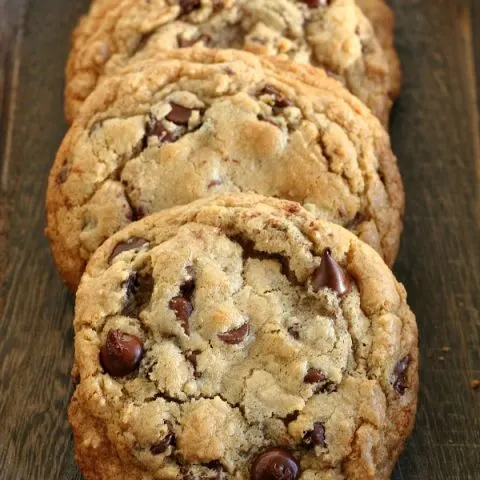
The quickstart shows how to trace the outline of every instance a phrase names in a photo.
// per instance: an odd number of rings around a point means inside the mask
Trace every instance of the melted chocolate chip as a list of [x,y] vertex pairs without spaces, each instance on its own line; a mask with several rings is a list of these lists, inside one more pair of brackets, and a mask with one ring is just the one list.
[[367,218],[363,213],[359,212],[357,212],[355,216],[344,225],[345,228],[350,230],[354,230],[362,223],[367,220]]
[[136,206],[132,206],[131,211],[131,215],[130,217],[132,222],[138,221],[146,216],[146,214],[143,208],[144,207],[139,206],[135,207]]
[[174,311],[179,322],[187,335],[189,334],[189,326],[188,321],[193,311],[192,297],[195,289],[194,273],[192,267],[188,266],[186,270],[190,277],[180,288],[180,295],[177,296],[171,299],[169,303],[169,308]]
[[297,419],[299,415],[299,411],[294,411],[294,412],[287,414],[287,415],[284,420],[284,421],[288,426],[288,422],[289,423],[296,420]]
[[148,241],[142,238],[137,237],[133,237],[125,241],[119,242],[115,247],[112,252],[109,259],[109,264],[116,257],[120,254],[126,251],[138,249],[143,246],[148,244]]
[[288,332],[293,338],[297,340],[299,339],[299,335],[298,326],[297,327],[296,325],[289,328],[288,327]]
[[311,384],[318,383],[325,381],[327,377],[326,376],[321,370],[313,368],[310,368],[307,372],[304,378],[304,382],[307,383]]
[[256,457],[251,467],[250,476],[251,480],[295,480],[299,477],[300,469],[298,464],[289,450],[279,447],[274,447],[265,451]]
[[133,372],[139,365],[144,354],[143,343],[138,337],[123,332],[117,329],[109,330],[105,344],[101,347],[100,354],[100,361],[102,366],[107,373],[115,377],[123,377]]
[[310,8],[317,8],[321,6],[324,6],[329,5],[330,1],[331,0],[303,0],[308,6]]
[[248,321],[246,323],[239,327],[223,333],[218,334],[218,337],[224,342],[231,345],[240,343],[245,340],[249,333],[250,328]]
[[153,456],[154,455],[158,455],[166,451],[169,446],[174,445],[175,445],[175,442],[176,438],[174,433],[170,424],[168,424],[169,431],[166,435],[165,437],[155,444],[151,446],[150,450]]
[[132,272],[125,283],[126,289],[126,299],[122,314],[129,317],[137,317],[138,315],[150,301],[154,286],[153,277],[148,273]]
[[306,432],[303,438],[303,443],[307,448],[311,448],[317,446],[325,448],[327,445],[325,439],[325,428],[323,423],[317,422],[313,426],[313,430]]
[[171,103],[170,105],[172,109],[171,110],[166,117],[166,119],[178,125],[187,126],[193,110],[174,103]]
[[325,248],[323,252],[321,265],[313,271],[311,282],[313,291],[316,292],[323,288],[327,287],[335,291],[339,296],[343,296],[349,292],[351,288],[350,282],[345,272],[340,266],[332,257],[330,248]]
[[280,92],[281,91],[270,85],[268,85],[263,88],[262,93],[274,96],[275,100],[273,109],[273,113],[276,115],[280,114],[283,109],[290,106],[294,106],[294,103]]
[[408,355],[403,358],[397,362],[393,373],[394,377],[393,388],[401,395],[403,395],[408,387],[408,368],[411,361],[411,357],[412,356]]
[[193,305],[186,297],[178,296],[171,299],[169,303],[169,308],[175,312],[177,319],[181,325],[187,335],[189,334],[189,327],[188,320],[191,315],[193,311]]
[[175,141],[179,138],[177,134],[168,130],[163,124],[161,120],[159,120],[152,118],[147,122],[146,129],[146,136],[145,141],[143,147],[146,148],[148,143],[146,139],[151,136],[155,136],[158,137],[159,141],[163,143],[171,143]]
[[194,351],[189,354],[186,355],[186,359],[192,364],[194,371],[194,376],[195,378],[199,378],[202,376],[201,372],[197,372],[197,356],[202,352],[198,351]]
[[200,8],[201,4],[201,0],[179,0],[179,4],[182,10],[182,13],[185,14],[191,13],[194,10]]

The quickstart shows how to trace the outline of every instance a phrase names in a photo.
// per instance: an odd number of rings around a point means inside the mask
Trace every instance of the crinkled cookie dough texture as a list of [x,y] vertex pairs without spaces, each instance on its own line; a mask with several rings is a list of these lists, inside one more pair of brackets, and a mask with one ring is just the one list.
[[[98,0],[93,2],[90,11],[80,22],[74,33],[71,51],[66,72],[65,110],[68,121],[73,121],[84,101],[93,90],[102,76],[116,72],[119,62],[152,57],[158,50],[175,49],[195,46],[244,49],[260,55],[275,55],[324,68],[366,104],[386,126],[393,99],[398,95],[400,84],[400,66],[392,44],[393,36],[393,21],[391,12],[382,0],[361,0],[369,15],[364,15],[354,0],[313,1],[309,0],[183,0],[177,1],[155,0],[144,1],[132,0]],[[367,16],[375,21],[373,27]]]
[[221,51],[194,48],[159,52],[154,59],[139,62],[124,69],[121,75],[106,79],[89,98],[61,145],[50,175],[47,197],[47,231],[57,265],[70,288],[76,288],[87,261],[98,246],[114,233],[131,222],[161,209],[190,202],[198,198],[225,192],[253,192],[297,201],[321,217],[350,229],[379,252],[388,264],[392,264],[398,251],[404,204],[403,186],[387,134],[369,110],[336,81],[310,67],[275,58],[259,57],[239,50]]

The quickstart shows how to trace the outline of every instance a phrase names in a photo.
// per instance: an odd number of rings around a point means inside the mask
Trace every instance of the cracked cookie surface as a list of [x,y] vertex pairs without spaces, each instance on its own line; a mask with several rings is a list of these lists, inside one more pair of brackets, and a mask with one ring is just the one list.
[[405,291],[375,251],[340,226],[319,220],[296,203],[248,194],[236,194],[201,200],[152,215],[123,229],[105,242],[90,261],[77,294],[75,325],[75,369],[80,379],[69,412],[75,436],[77,459],[87,480],[168,479],[340,479],[388,479],[414,422],[418,382],[417,369],[417,333],[415,319],[407,305]]
[[88,99],[82,112],[63,141],[50,175],[47,197],[48,234],[59,271],[70,287],[75,289],[88,258],[103,241],[126,224],[161,209],[189,202],[201,197],[226,192],[252,192],[298,201],[323,218],[346,226],[381,253],[387,263],[393,264],[398,248],[404,204],[402,183],[386,132],[366,107],[333,79],[311,72],[315,68],[273,58],[267,59],[236,50],[222,51],[191,49],[159,52],[154,59],[129,66],[120,76],[106,79]]
[[[392,101],[398,93],[399,64],[391,61],[393,49],[391,42],[380,42],[370,22],[353,0],[308,1],[304,0],[181,0],[177,1],[155,0],[144,1],[132,0],[96,0],[88,15],[81,20],[73,36],[73,42],[66,72],[66,117],[71,122],[85,99],[93,90],[101,76],[115,72],[120,57],[124,63],[127,59],[147,58],[160,49],[175,49],[197,45],[216,48],[239,48],[261,55],[279,55],[303,63],[307,63],[324,68],[341,81],[373,111],[386,126]],[[380,8],[367,3],[369,10],[385,21],[389,19]],[[379,33],[390,31],[383,26]]]

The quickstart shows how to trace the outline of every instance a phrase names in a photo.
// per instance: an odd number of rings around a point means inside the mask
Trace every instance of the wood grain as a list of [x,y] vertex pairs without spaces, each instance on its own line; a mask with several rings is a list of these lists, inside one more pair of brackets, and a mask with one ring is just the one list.
[[[397,45],[403,63],[405,82],[403,93],[395,108],[392,120],[392,142],[400,160],[408,201],[404,235],[396,272],[407,288],[411,305],[417,315],[420,329],[422,389],[416,429],[395,472],[394,480],[479,480],[480,448],[480,392],[470,389],[469,381],[480,376],[480,235],[478,203],[479,140],[478,97],[480,66],[480,2],[476,0],[391,0],[398,17]],[[66,416],[71,384],[73,298],[67,293],[54,269],[47,243],[43,235],[44,221],[43,204],[48,170],[65,129],[62,113],[63,70],[68,50],[69,34],[79,16],[88,7],[88,0],[0,0],[0,277],[0,480],[80,480],[73,456],[72,440]]]

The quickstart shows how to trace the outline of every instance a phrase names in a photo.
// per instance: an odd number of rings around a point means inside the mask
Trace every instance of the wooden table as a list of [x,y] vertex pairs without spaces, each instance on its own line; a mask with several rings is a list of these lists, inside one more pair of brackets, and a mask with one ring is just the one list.
[[[416,313],[420,329],[422,387],[416,428],[393,478],[409,480],[480,479],[480,390],[472,390],[470,380],[480,377],[480,297],[479,166],[478,88],[480,75],[480,0],[393,0],[398,17],[398,47],[404,70],[404,91],[393,113],[392,126],[393,147],[398,155],[406,189],[408,203],[401,252],[395,270],[409,292],[409,303]],[[55,271],[44,235],[44,197],[48,171],[66,128],[62,116],[63,71],[69,46],[69,33],[81,13],[87,9],[88,0],[0,0],[0,422],[0,480],[77,480],[81,478],[73,458],[72,437],[66,417],[71,385],[73,300]]]

